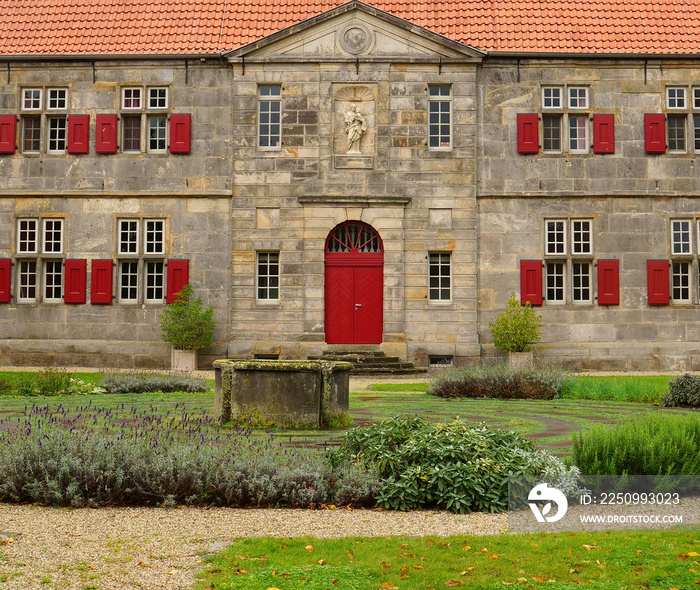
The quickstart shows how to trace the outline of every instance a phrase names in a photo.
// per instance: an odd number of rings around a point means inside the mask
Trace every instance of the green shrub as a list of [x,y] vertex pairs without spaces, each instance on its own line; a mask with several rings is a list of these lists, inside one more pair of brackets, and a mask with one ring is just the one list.
[[102,376],[99,383],[100,387],[107,393],[118,394],[128,393],[175,392],[182,392],[193,393],[210,391],[210,387],[206,380],[184,376],[146,372],[132,372],[128,373],[108,373]]
[[522,306],[517,298],[516,294],[512,292],[508,301],[506,309],[498,314],[493,322],[488,324],[494,340],[494,346],[501,350],[513,352],[521,352],[530,350],[530,344],[538,342],[541,337],[541,316],[535,313],[529,301]]
[[542,451],[537,451],[534,444],[513,432],[489,429],[482,424],[468,425],[458,421],[448,424],[429,423],[418,417],[395,417],[377,424],[347,432],[343,446],[326,454],[332,466],[354,463],[378,471],[381,479],[381,488],[376,503],[386,508],[404,510],[432,507],[463,513],[471,511],[497,512],[506,510],[508,505],[508,478],[520,475],[547,475],[553,478],[550,483],[565,491],[576,482],[577,470],[567,468],[554,457]]
[[38,395],[47,396],[54,396],[68,393],[70,388],[71,376],[65,369],[49,368],[44,369],[36,374],[35,379],[35,385]]
[[669,381],[669,392],[662,400],[662,406],[681,406],[700,407],[700,377],[688,374],[684,374]]
[[555,367],[522,366],[517,368],[504,363],[492,364],[480,363],[474,365],[442,369],[432,380],[427,390],[428,394],[446,398],[457,398],[542,399],[554,399],[559,393],[567,377],[564,371]]
[[692,415],[681,415],[653,413],[633,421],[614,426],[604,425],[596,425],[574,434],[572,459],[575,465],[586,475],[700,475],[700,417]]
[[213,307],[204,308],[201,298],[194,298],[194,289],[188,284],[178,293],[177,300],[165,307],[160,317],[161,328],[163,332],[162,339],[178,349],[183,350],[200,350],[208,347],[213,343],[215,324],[213,317]]

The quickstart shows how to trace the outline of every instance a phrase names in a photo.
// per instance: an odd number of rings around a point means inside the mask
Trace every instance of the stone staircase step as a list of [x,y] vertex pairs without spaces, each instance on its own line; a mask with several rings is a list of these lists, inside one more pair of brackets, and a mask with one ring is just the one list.
[[326,350],[320,355],[316,355],[308,356],[309,360],[332,361],[338,361],[351,362],[354,366],[352,373],[357,374],[396,375],[415,374],[424,373],[426,369],[415,367],[412,362],[402,361],[398,356],[387,356],[384,352],[372,350],[367,351],[355,350]]

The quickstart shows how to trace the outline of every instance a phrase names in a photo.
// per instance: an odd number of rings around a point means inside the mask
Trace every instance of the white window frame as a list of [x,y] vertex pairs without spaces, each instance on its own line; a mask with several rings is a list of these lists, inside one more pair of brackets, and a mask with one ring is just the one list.
[[[163,110],[168,108],[169,104],[169,88],[165,86],[155,86],[147,88],[147,108],[150,110]],[[154,107],[153,101],[155,100],[157,102],[164,101],[164,106],[157,105],[157,103]],[[163,97],[157,95],[160,92],[164,93]],[[153,96],[153,92],[157,94]]]
[[[139,263],[138,259],[120,259],[118,262],[118,299],[120,303],[138,303],[139,299]],[[132,298],[128,292],[126,298],[124,295],[124,288],[129,291],[134,290],[134,295]],[[128,273],[124,273],[124,265],[129,264]],[[129,278],[128,284],[125,285],[124,280],[125,276]],[[135,286],[131,284],[132,277],[135,282]],[[135,267],[135,273],[131,269]]]
[[[593,254],[593,220],[586,218],[576,218],[570,220],[571,230],[571,254],[575,257],[591,257]],[[584,234],[588,234],[588,240],[584,239]],[[581,224],[581,227],[577,228],[577,224]],[[582,227],[587,223],[587,228]]]
[[[670,301],[674,304],[687,304],[691,303],[692,284],[691,285],[692,263],[690,260],[671,260],[671,271]],[[682,291],[686,291],[686,297],[682,296]],[[685,264],[685,269],[683,272],[680,268]],[[680,284],[676,284],[677,280],[682,281]],[[675,295],[679,292],[681,292],[678,296]]]
[[[42,252],[49,255],[63,254],[64,230],[63,218],[45,218],[42,222]],[[49,229],[49,225],[54,225],[58,224],[59,228],[53,227]],[[49,232],[54,239],[49,240]],[[57,243],[58,245],[58,249],[53,249]],[[55,239],[55,234],[58,233],[58,239]],[[49,248],[49,243],[52,246]]]
[[[586,305],[592,304],[593,300],[593,291],[592,262],[587,260],[572,260],[571,265],[571,296],[573,304]],[[580,295],[577,298],[577,292],[581,292],[586,289],[589,295],[586,299]],[[585,284],[575,285],[578,279],[582,284],[585,280]],[[582,265],[586,265],[587,271],[583,272]]]
[[[144,100],[143,93],[143,87],[139,86],[125,86],[121,88],[121,109],[129,111],[139,111],[143,110],[143,104]],[[135,99],[134,92],[138,92],[138,106],[133,105],[127,106],[127,100],[134,101]],[[127,99],[127,92],[132,95]]]
[[[37,293],[39,293],[41,288],[37,269],[38,263],[36,259],[19,259],[17,262],[17,301],[21,303],[32,303],[37,301]],[[28,266],[33,264],[35,269],[23,273],[23,266],[26,265]],[[33,277],[33,285],[29,282],[23,283],[23,277],[29,278]],[[34,295],[23,294],[23,289],[32,290]]]
[[[430,251],[428,254],[428,301],[432,304],[442,304],[451,303],[453,299],[453,269],[451,252],[439,251]],[[443,297],[444,292],[447,292],[448,298]],[[447,266],[447,273],[443,272]],[[437,256],[437,261],[432,260]],[[434,274],[434,270],[438,271]]]
[[[258,84],[257,109],[257,150],[262,151],[280,151],[282,147],[282,88],[281,84]],[[277,134],[271,133],[270,128],[276,124],[280,130]],[[270,121],[275,111],[279,119],[277,123]],[[273,103],[277,103],[277,112],[271,107]],[[262,120],[266,114],[269,120],[263,124]],[[263,134],[263,125],[267,126],[267,132]],[[268,145],[263,145],[263,138],[266,138]],[[266,109],[262,108],[265,103],[270,103]],[[279,93],[273,94],[273,89],[277,89]],[[264,94],[264,89],[268,89],[269,94]],[[271,145],[276,140],[276,145]]]
[[[590,101],[589,100],[589,88],[586,86],[569,86],[567,89],[567,104],[569,109],[578,110],[584,110],[589,108]],[[572,95],[572,91],[577,94]],[[583,100],[583,104],[579,103]]]
[[[165,261],[161,259],[159,260],[152,260],[148,259],[143,261],[144,293],[144,301],[147,303],[164,303],[166,294],[165,285]],[[160,270],[154,273],[151,269],[157,265],[160,265]],[[160,296],[151,294],[149,290],[154,290],[159,291]],[[157,284],[150,284],[152,278],[156,278]]]
[[[564,97],[564,86],[558,85],[548,85],[542,87],[542,110],[556,110],[560,111],[563,110],[564,104],[563,105]],[[558,97],[554,95],[558,93]]]
[[[68,88],[57,87],[55,88],[48,88],[47,93],[47,100],[46,111],[66,111],[68,108],[68,96],[69,92]],[[62,97],[59,93],[63,93]]]
[[[168,117],[164,114],[159,114],[155,115],[149,115],[147,118],[147,140],[146,148],[148,153],[166,153],[168,148]],[[155,130],[157,132],[157,136],[153,137],[151,132]],[[152,122],[157,122],[158,124],[154,126]]]
[[[669,110],[688,110],[688,105],[687,88],[683,86],[666,86],[666,108]],[[680,100],[682,104],[677,104]]]
[[[568,255],[567,240],[567,234],[568,224],[567,219],[561,218],[555,219],[545,219],[545,256],[552,257],[562,257]],[[561,231],[555,227],[550,230],[550,224],[556,224],[561,223],[562,227]],[[561,234],[561,239],[550,240],[550,235],[557,235]],[[561,246],[561,251],[557,251],[557,246]],[[554,246],[554,251],[551,250]]]
[[[64,116],[49,116],[47,119],[47,143],[46,145],[48,154],[65,154],[67,150],[68,138],[68,131],[67,118]],[[62,122],[62,126],[58,124]],[[54,147],[51,146],[55,143]]]
[[[26,112],[35,112],[43,110],[43,88],[23,88],[22,90],[20,110]],[[27,93],[38,93],[38,97],[32,97],[34,96],[27,97]],[[31,103],[38,103],[34,106],[26,106],[27,100],[31,101]]]
[[[557,305],[562,305],[566,303],[566,283],[567,265],[566,260],[545,260],[545,300],[548,304]],[[557,295],[560,294],[562,298],[550,298],[550,290],[553,290]],[[561,272],[552,272],[552,269],[561,269]],[[549,283],[555,283],[551,287]]]
[[[568,153],[587,153],[589,150],[589,124],[587,115],[575,115],[569,114],[567,118]],[[575,127],[571,125],[575,120],[578,124]],[[574,141],[576,145],[574,148]]]
[[[128,256],[136,256],[140,255],[140,219],[119,218],[117,224],[117,251],[119,257]],[[125,240],[122,239],[122,235],[123,231],[129,234],[135,234],[135,238],[131,240],[130,236]],[[131,224],[135,223],[135,230],[129,227],[123,228],[123,224]],[[130,248],[124,249],[124,246],[131,246],[133,243],[135,250],[132,251]]]
[[[279,251],[256,251],[256,280],[255,284],[256,292],[256,299],[258,303],[279,303],[281,294],[281,259]],[[269,256],[276,256],[276,260],[271,260]],[[271,271],[271,267],[276,267],[276,272]],[[276,293],[270,294],[276,291]]]
[[[143,252],[144,256],[155,256],[161,258],[165,255],[165,234],[166,230],[165,223],[165,219],[161,218],[143,219],[143,235],[144,239]],[[149,239],[149,235],[160,236],[160,239]],[[150,246],[155,246],[152,250],[148,251]],[[153,224],[154,228],[149,228],[149,224]]]
[[692,230],[691,219],[671,219],[671,252],[673,256],[692,256],[691,246],[693,240],[692,239]]
[[[39,218],[17,218],[17,254],[39,254],[39,245],[41,237],[40,232]],[[29,240],[22,241],[22,232],[25,231],[34,233],[34,241],[33,239],[34,249],[23,249],[23,244],[30,244]],[[34,225],[33,229],[28,228],[23,231],[21,226],[23,222],[27,223],[31,223]]]
[[[688,118],[687,114],[668,113],[666,119],[666,139],[669,153],[687,153],[688,149],[688,132],[687,130],[688,124],[687,122]],[[672,128],[671,121],[678,121],[682,122],[682,132],[672,140],[671,135]],[[682,147],[671,146],[676,142],[682,141]]]
[[[43,268],[42,273],[42,301],[49,303],[58,303],[63,301],[64,277],[62,260],[44,260],[42,263]],[[54,283],[56,277],[58,276],[59,284]],[[55,265],[58,265],[58,271],[55,270]],[[58,296],[56,296],[55,290],[58,290]],[[54,269],[49,273],[49,268]],[[49,289],[52,292],[49,294]]]
[[[451,150],[453,146],[453,115],[452,86],[449,84],[428,84],[428,146],[430,150]],[[442,119],[445,114],[447,118],[448,135],[443,134],[443,127],[445,126]],[[437,124],[430,121],[435,113],[438,117]],[[435,125],[438,129],[438,133],[434,134],[432,130]],[[438,145],[433,145],[433,138],[437,138]],[[437,105],[437,112],[433,112],[433,105]],[[432,93],[437,90],[437,94]],[[448,94],[443,94],[444,90]],[[447,141],[443,141],[446,137]]]

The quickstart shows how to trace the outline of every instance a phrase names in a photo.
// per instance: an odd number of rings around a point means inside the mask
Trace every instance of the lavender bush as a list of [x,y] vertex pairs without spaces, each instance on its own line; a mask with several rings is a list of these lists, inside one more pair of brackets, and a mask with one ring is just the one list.
[[90,402],[74,414],[60,405],[56,408],[31,406],[22,419],[0,421],[0,502],[35,502],[48,505],[101,506],[109,504],[142,505],[207,504],[234,506],[274,506],[307,507],[312,503],[372,505],[379,486],[376,474],[356,466],[329,466],[320,454],[285,446],[272,432],[260,437],[248,429],[224,429],[207,416],[192,414],[181,408],[178,414],[163,414],[123,405],[116,410],[97,408]]

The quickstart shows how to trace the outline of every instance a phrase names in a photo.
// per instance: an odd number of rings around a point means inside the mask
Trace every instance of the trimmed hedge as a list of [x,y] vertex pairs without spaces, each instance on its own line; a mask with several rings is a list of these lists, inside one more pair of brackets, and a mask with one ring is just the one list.
[[563,370],[553,367],[512,367],[505,363],[493,364],[481,363],[469,366],[443,369],[434,377],[427,391],[428,394],[446,398],[487,398],[510,399],[534,399],[551,400],[559,395],[567,375]]
[[110,373],[103,376],[99,383],[106,393],[116,394],[133,393],[143,393],[162,392],[166,393],[177,392],[197,393],[210,391],[210,387],[206,380],[179,375],[144,372],[134,373]]

